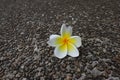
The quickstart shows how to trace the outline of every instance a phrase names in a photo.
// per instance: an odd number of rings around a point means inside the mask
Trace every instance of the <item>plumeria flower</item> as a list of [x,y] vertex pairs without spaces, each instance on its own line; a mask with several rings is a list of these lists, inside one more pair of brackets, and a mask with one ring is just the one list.
[[64,23],[61,27],[61,31],[60,32],[61,36],[57,35],[51,35],[49,39],[48,44],[51,46],[56,47],[54,51],[54,55],[59,58],[60,58],[60,59],[65,57],[67,55],[72,56],[70,57],[75,57],[79,56],[79,52],[77,48],[81,46],[81,38],[78,36],[72,36],[72,27],[71,26],[67,27]]

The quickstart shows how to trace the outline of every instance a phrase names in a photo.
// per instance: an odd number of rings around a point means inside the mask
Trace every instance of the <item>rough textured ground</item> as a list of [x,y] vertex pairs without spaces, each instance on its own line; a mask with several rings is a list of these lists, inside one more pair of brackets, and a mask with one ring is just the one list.
[[[0,80],[120,80],[120,0],[0,0]],[[59,34],[60,28],[63,22],[69,25],[73,26],[73,35],[77,35],[81,36],[83,45],[79,48],[80,56],[76,58],[72,58],[68,56],[63,59],[56,58],[53,54],[54,48],[47,45],[48,38],[52,34]]]

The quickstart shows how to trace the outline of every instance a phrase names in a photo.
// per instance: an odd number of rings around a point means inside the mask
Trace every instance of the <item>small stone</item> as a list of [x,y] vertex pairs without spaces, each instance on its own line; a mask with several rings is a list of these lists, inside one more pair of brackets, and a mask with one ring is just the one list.
[[91,72],[91,74],[95,77],[100,76],[102,72],[100,71],[96,68],[94,68]]
[[93,61],[91,65],[93,66],[91,67],[95,67],[98,63],[98,61]]
[[67,74],[66,79],[67,80],[72,80],[72,74]]
[[45,80],[45,78],[44,77],[40,77],[40,80]]
[[69,66],[68,64],[66,68],[69,73],[71,69],[70,64]]
[[23,78],[22,80],[27,80],[27,78]]
[[96,67],[98,70],[103,71],[105,69],[101,66]]
[[86,74],[84,73],[82,73],[80,78],[78,79],[80,80],[84,80],[86,76]]
[[24,65],[22,65],[21,67],[23,70],[24,66]]
[[16,74],[16,77],[20,77],[21,76],[18,72],[18,74]]
[[103,52],[106,53],[108,51],[104,48],[103,47]]
[[108,78],[109,74],[104,71],[102,74],[105,78]]
[[80,68],[77,68],[77,72],[80,72]]

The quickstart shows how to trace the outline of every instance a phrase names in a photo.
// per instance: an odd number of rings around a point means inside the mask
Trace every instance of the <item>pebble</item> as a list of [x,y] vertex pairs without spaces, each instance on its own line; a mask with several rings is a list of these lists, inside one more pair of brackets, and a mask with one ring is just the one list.
[[95,77],[100,76],[102,74],[101,70],[100,72],[97,68],[94,68],[91,72],[91,74]]
[[27,80],[27,78],[23,78],[22,80]]
[[72,74],[67,74],[66,76],[66,80],[72,80]]

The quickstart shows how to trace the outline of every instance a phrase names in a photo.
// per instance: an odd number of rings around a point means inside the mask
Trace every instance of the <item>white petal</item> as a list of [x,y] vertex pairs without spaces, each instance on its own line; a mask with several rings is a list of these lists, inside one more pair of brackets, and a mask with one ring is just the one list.
[[58,44],[57,44],[59,40],[61,37],[58,35],[51,35],[50,38],[51,39],[47,42],[49,45],[54,47],[60,45]]
[[73,44],[69,43],[67,47],[68,49],[68,55],[74,57],[80,56],[79,55],[79,51],[78,50]]
[[50,40],[54,38],[59,37],[59,35],[52,34],[51,36],[50,34]]
[[62,36],[62,31],[63,33],[66,28],[66,25],[64,24],[62,24],[60,32]]
[[67,54],[67,45],[60,45],[62,46],[57,46],[54,51],[54,55],[59,58],[61,59],[65,57]]
[[81,40],[82,39],[78,36],[72,36],[71,39],[71,43],[75,45],[76,47],[80,47],[82,45]]
[[67,27],[64,23],[61,27],[61,31],[60,32],[62,36],[68,35],[71,36],[72,34],[72,27],[70,26]]

